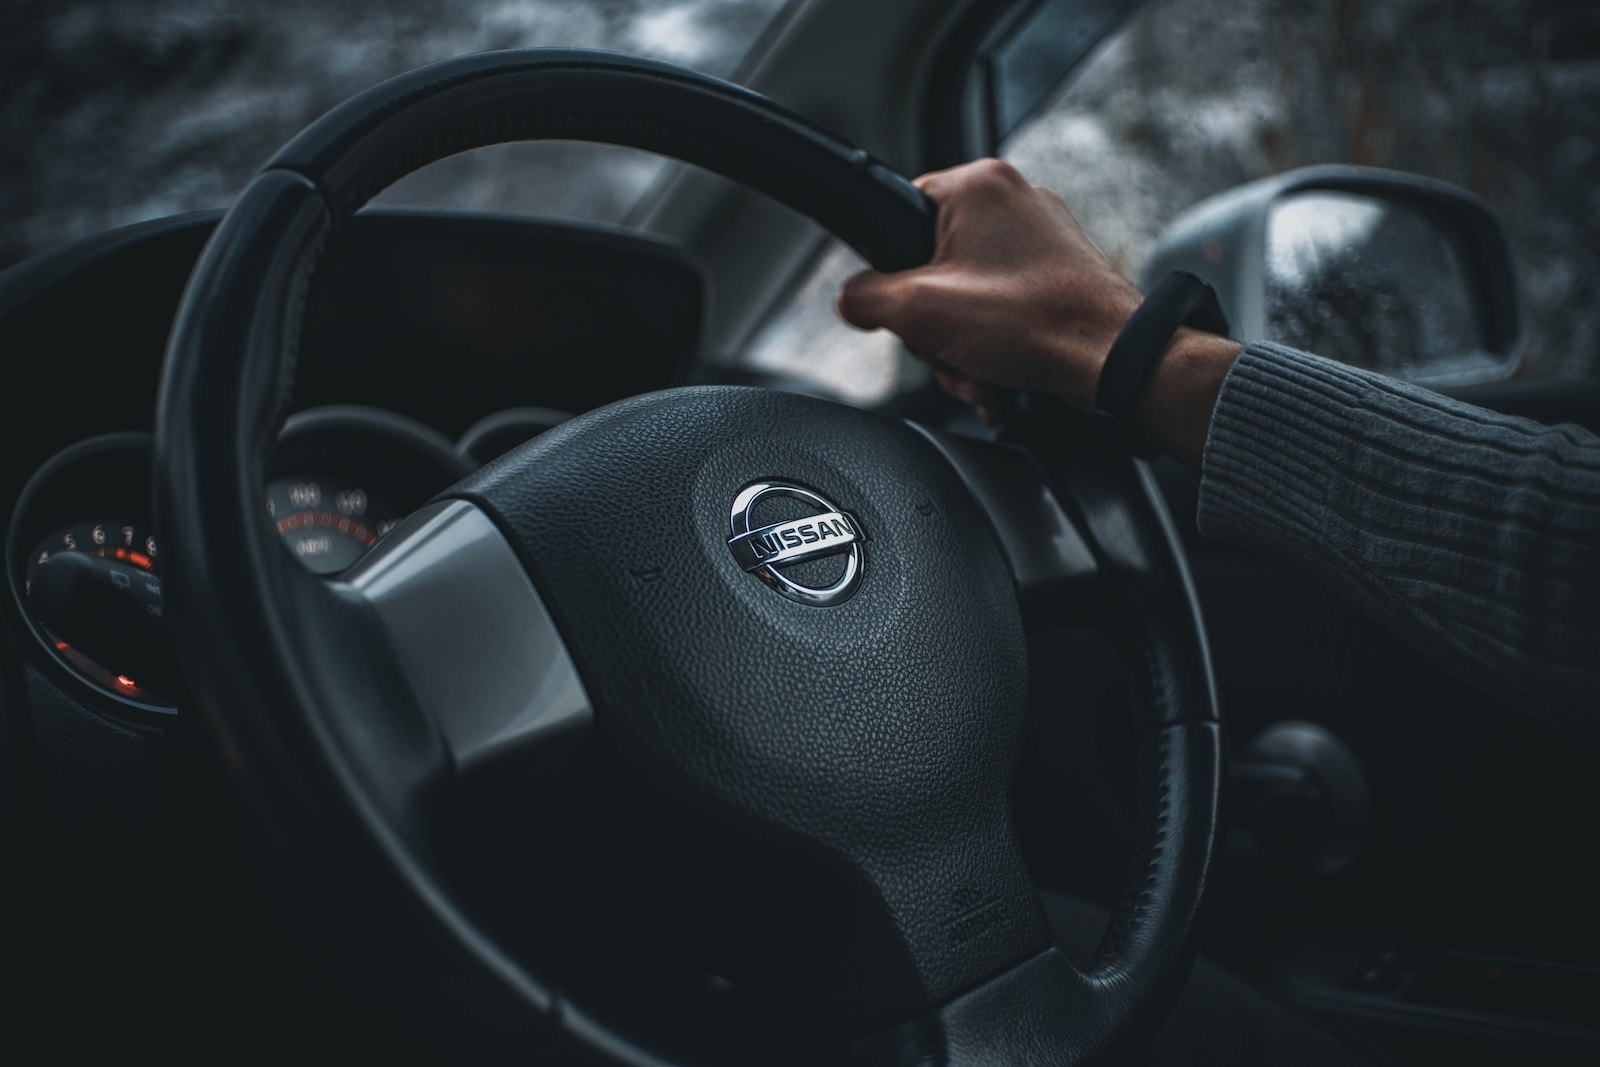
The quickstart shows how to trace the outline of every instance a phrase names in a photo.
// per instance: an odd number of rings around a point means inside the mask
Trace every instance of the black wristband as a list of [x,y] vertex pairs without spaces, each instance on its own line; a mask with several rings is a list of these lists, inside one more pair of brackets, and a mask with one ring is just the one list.
[[1103,364],[1095,395],[1096,414],[1116,424],[1132,450],[1143,454],[1151,451],[1136,431],[1135,408],[1145,383],[1179,328],[1185,325],[1226,336],[1227,321],[1214,291],[1208,284],[1189,272],[1173,271],[1157,284],[1116,337]]

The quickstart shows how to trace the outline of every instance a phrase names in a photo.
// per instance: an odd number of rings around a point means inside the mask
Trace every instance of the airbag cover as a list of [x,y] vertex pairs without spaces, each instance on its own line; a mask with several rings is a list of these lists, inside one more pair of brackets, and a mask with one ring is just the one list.
[[[600,409],[525,444],[453,490],[483,506],[505,528],[564,634],[605,729],[625,753],[662,781],[800,850],[844,863],[861,877],[861,906],[885,931],[888,956],[852,1010],[866,1023],[952,995],[1040,948],[1049,938],[1012,830],[1008,799],[1023,715],[1027,670],[1021,620],[1010,576],[985,519],[962,483],[922,436],[899,422],[814,398],[756,389],[706,387],[651,394]],[[782,595],[730,553],[730,508],[743,489],[764,481],[797,485],[825,499],[860,528],[860,582],[849,597],[821,606]],[[844,565],[841,555],[801,562],[802,569]]]

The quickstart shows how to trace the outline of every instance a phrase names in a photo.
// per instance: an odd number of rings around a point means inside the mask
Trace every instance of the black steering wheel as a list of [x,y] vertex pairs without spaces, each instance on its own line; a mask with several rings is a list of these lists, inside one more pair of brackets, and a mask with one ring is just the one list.
[[[748,90],[666,65],[602,53],[533,50],[465,56],[395,78],[341,105],[296,137],[250,183],[214,234],[188,284],[163,372],[155,450],[156,515],[165,551],[168,612],[184,669],[227,763],[284,852],[374,953],[425,982],[487,1048],[523,1055],[566,1051],[623,1063],[665,1063],[644,1041],[601,1021],[603,1006],[559,990],[508,925],[487,916],[458,860],[479,847],[455,813],[519,810],[524,824],[568,816],[531,786],[570,771],[574,754],[598,745],[651,802],[636,811],[683,861],[650,873],[668,899],[698,902],[748,968],[867,1064],[1080,1063],[1150,1024],[1187,966],[1218,827],[1221,737],[1202,627],[1174,533],[1144,468],[1125,456],[1072,447],[1038,452],[950,436],[813,398],[747,388],[694,387],[635,397],[569,421],[446,491],[337,581],[315,577],[291,559],[262,512],[264,459],[287,410],[306,295],[324,245],[374,193],[410,171],[457,151],[514,139],[589,139],[648,149],[714,170],[804,211],[884,270],[924,263],[934,251],[935,210],[912,185],[879,163]],[[1120,640],[1143,675],[1141,828],[1126,894],[1092,964],[1080,969],[1057,951],[1013,829],[1011,784],[1022,736],[1028,626],[1075,611]]]

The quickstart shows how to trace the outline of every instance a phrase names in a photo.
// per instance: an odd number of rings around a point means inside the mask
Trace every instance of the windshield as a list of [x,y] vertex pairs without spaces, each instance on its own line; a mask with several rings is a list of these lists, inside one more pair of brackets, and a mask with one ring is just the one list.
[[[359,3],[240,0],[9,0],[0,7],[0,142],[7,150],[0,190],[0,267],[112,227],[183,212],[224,207],[275,149],[328,108],[383,79],[435,60],[469,52],[533,46],[602,47],[674,62],[728,77],[787,0],[369,0]],[[657,157],[601,145],[503,145],[447,160],[402,181],[378,198],[381,203],[540,213],[618,223],[667,164]]]

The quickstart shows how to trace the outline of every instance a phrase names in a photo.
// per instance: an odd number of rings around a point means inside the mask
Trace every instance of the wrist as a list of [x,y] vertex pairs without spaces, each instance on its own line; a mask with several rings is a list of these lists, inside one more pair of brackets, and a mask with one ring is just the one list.
[[[1137,455],[1164,450],[1187,462],[1198,463],[1215,398],[1238,347],[1222,336],[1228,329],[1225,315],[1211,286],[1190,272],[1174,271],[1167,274],[1131,312],[1110,344],[1098,349],[1098,375],[1088,404]],[[1069,403],[1083,404],[1082,394],[1069,398]]]
[[1057,369],[1057,379],[1050,391],[1076,409],[1086,413],[1094,411],[1097,387],[1111,347],[1141,303],[1142,297],[1136,289],[1125,283],[1122,291],[1107,294],[1101,306],[1088,313],[1076,311],[1054,337],[1054,357],[1051,362]]
[[1135,419],[1140,432],[1163,452],[1198,470],[1211,420],[1224,380],[1243,345],[1222,336],[1184,326],[1176,333],[1149,376],[1135,408]]

